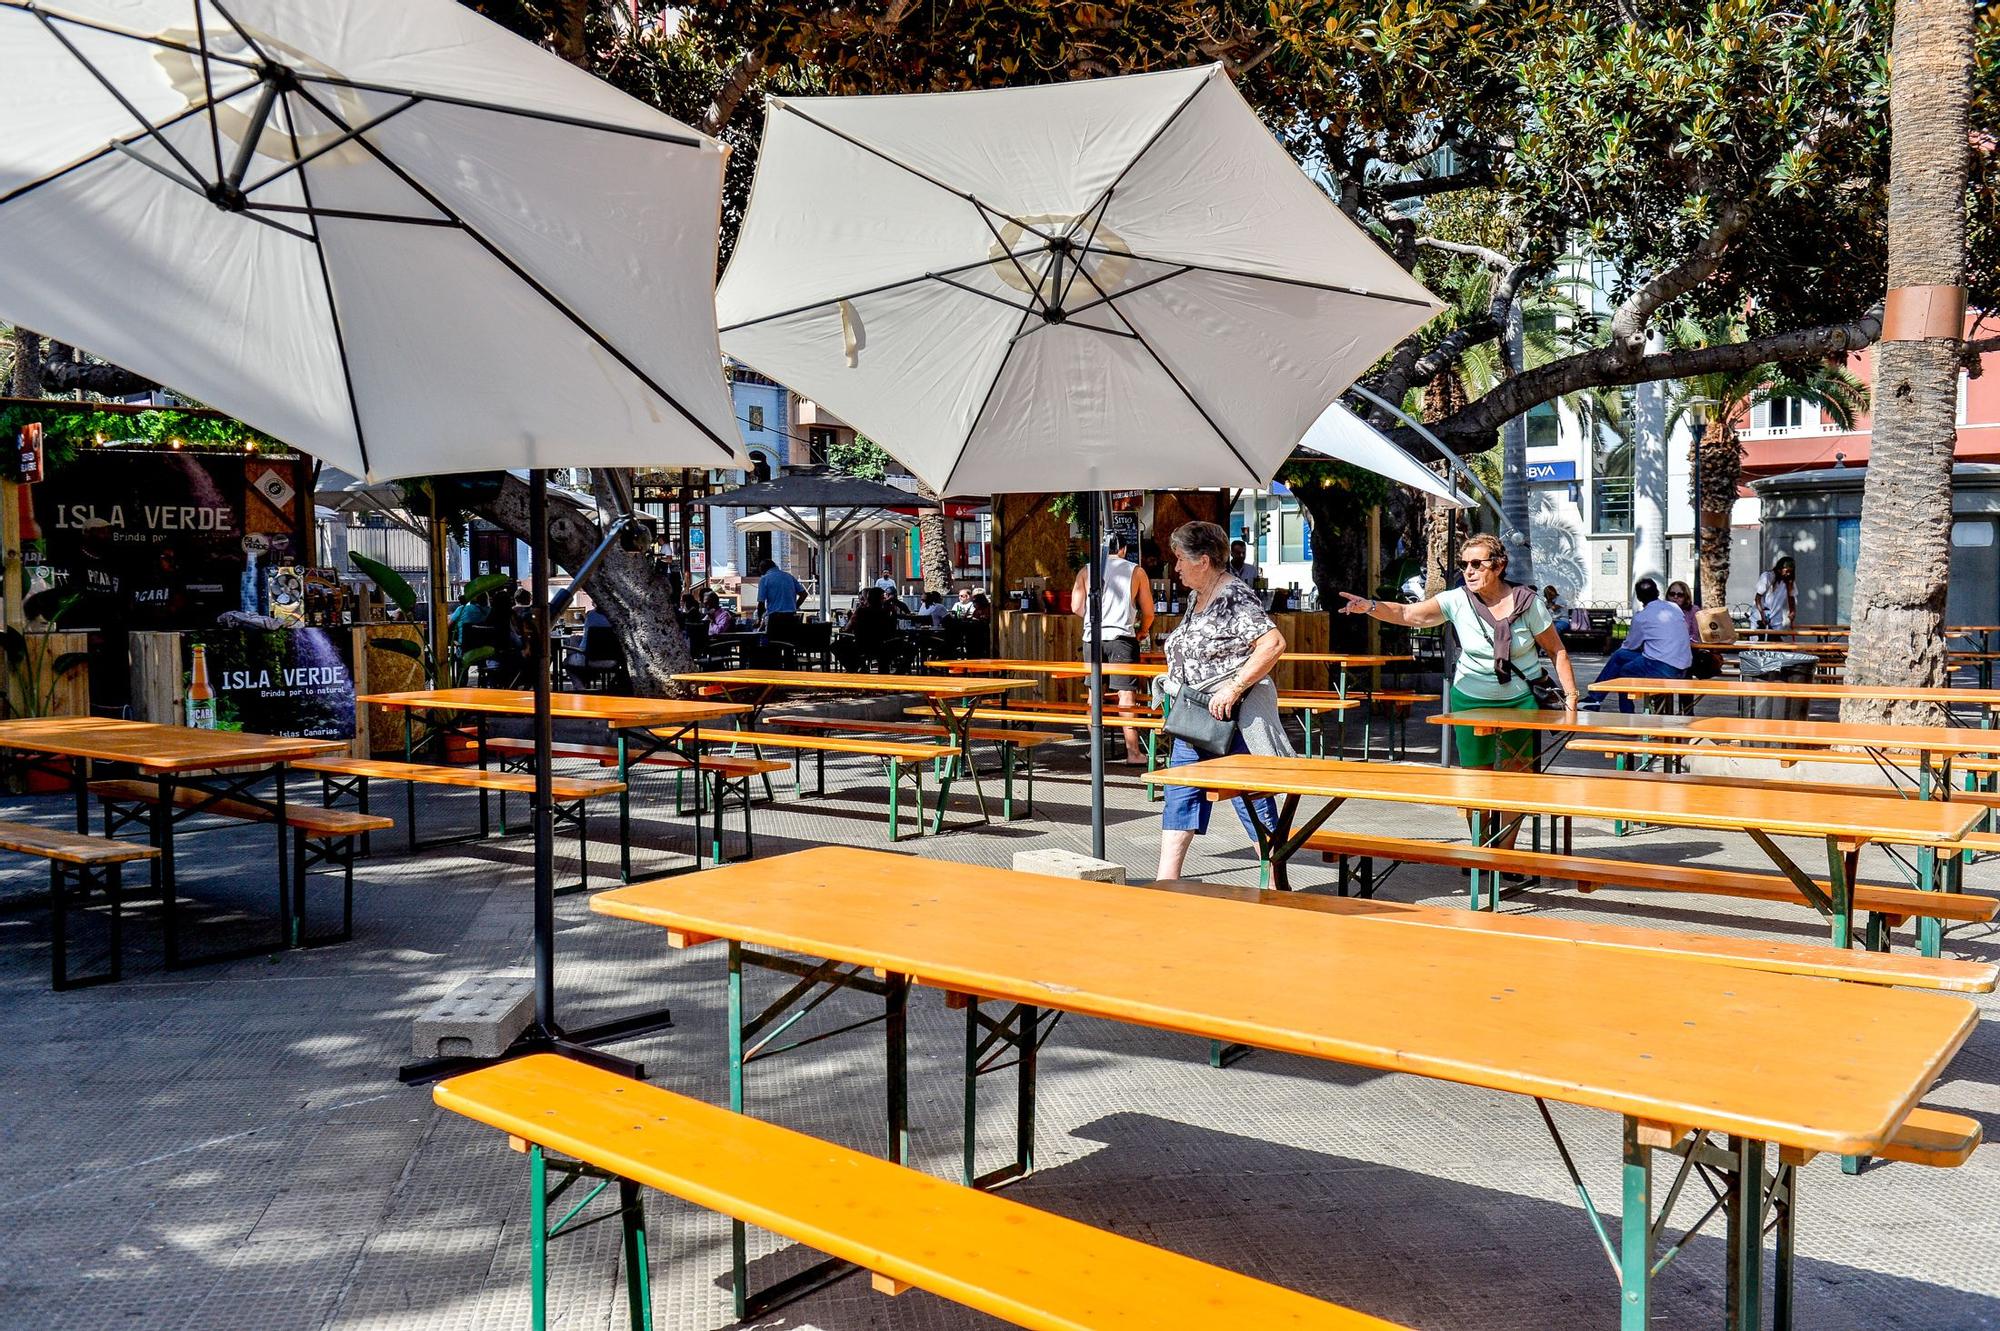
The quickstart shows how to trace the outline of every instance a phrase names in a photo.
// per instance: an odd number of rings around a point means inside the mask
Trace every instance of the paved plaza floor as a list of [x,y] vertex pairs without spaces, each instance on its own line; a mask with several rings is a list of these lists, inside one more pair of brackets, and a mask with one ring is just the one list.
[[[47,989],[48,929],[40,864],[0,861],[0,1130],[13,1180],[0,1207],[0,1328],[508,1329],[527,1325],[527,1166],[494,1132],[433,1108],[428,1091],[397,1085],[414,1015],[466,978],[526,964],[531,848],[520,837],[407,855],[394,833],[360,867],[352,944],[163,974],[150,910],[129,930],[124,983],[60,996]],[[1043,1051],[1037,1171],[1012,1197],[1429,1331],[1564,1331],[1615,1324],[1615,1281],[1530,1100],[1267,1053],[1215,1071],[1200,1040],[1068,1018]],[[1955,1172],[1886,1165],[1849,1178],[1827,1157],[1802,1170],[1798,1326],[1873,1331],[2000,1327],[2000,1146],[1986,1145]],[[585,1022],[668,1002],[676,1028],[620,1047],[660,1084],[719,1104],[726,1099],[723,960],[716,947],[671,953],[658,930],[594,916],[575,895],[559,900],[559,981],[566,1020]],[[752,1066],[751,1112],[858,1147],[879,1150],[882,1050],[865,1031]],[[728,1224],[649,1193],[657,1328],[686,1331],[727,1325]],[[1023,848],[1088,849],[1088,789],[1075,743],[1037,785],[1035,818],[907,842],[894,849],[939,860],[1006,865]],[[956,1177],[962,1017],[924,990],[910,1004],[913,1164]],[[1506,910],[1823,939],[1811,915],[1755,902],[1529,889]],[[885,792],[878,768],[845,759],[829,763],[831,796],[758,807],[759,856],[831,842],[884,847]],[[183,884],[210,918],[204,938],[227,941],[230,917],[270,909],[270,833],[226,830],[182,842]],[[844,1331],[999,1326],[919,1291],[891,1300],[850,1279],[758,1324]],[[624,1327],[616,1226],[598,1226],[554,1247],[554,1326]],[[1659,1327],[1720,1326],[1723,1251],[1719,1236],[1698,1238],[1662,1276]],[[1926,1102],[1973,1115],[2000,1137],[2000,1039],[1984,1024]],[[1157,814],[1126,769],[1113,768],[1109,854],[1144,882],[1157,854]],[[1555,1109],[1599,1204],[1617,1206],[1617,1122],[1607,1114]],[[640,874],[684,865],[688,836],[656,776],[639,789]],[[1251,884],[1256,867],[1242,830],[1224,814],[1190,860],[1188,876]],[[1755,849],[1717,834],[1649,832],[1621,844],[1702,862],[1758,864]],[[1443,838],[1465,829],[1438,811],[1351,804],[1338,826]],[[1460,901],[1456,873],[1409,867],[1382,889],[1396,900]],[[427,790],[426,827],[470,826],[476,796]],[[759,1283],[809,1256],[752,1232]],[[1990,960],[2000,953],[1992,931],[1954,929],[1948,953]],[[64,800],[15,798],[0,815],[63,823]],[[1671,994],[1604,992],[1600,1008],[1671,1001]],[[1609,827],[1578,825],[1578,849],[1612,845]],[[2000,890],[2000,863],[1970,868],[1973,888]],[[1326,888],[1332,869],[1301,862],[1299,885]],[[989,1120],[986,1163],[999,1163],[1003,1126]]]

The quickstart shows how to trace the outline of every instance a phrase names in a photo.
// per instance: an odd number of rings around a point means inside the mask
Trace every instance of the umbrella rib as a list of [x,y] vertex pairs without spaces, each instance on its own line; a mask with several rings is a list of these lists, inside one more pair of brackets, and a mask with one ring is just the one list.
[[1033,306],[1019,304],[996,294],[982,291],[970,285],[943,276],[935,276],[931,279],[1009,308],[1029,313],[1034,313]]
[[992,259],[981,259],[950,268],[928,272],[843,295],[824,297],[793,308],[723,326],[719,331],[725,333],[839,304],[917,284],[929,280],[939,280],[988,265]]
[[[719,448],[732,462],[737,452],[617,347],[507,254],[374,145],[363,137],[353,140],[418,195],[456,224],[466,235],[590,339]],[[334,123],[344,125],[340,117],[302,86],[297,93]]]
[[[214,106],[215,100],[206,27],[201,0],[194,0],[193,6],[205,98],[210,107]],[[207,117],[216,174],[219,180],[222,172],[222,159],[218,118],[212,112]]]
[[[1111,197],[1111,191],[1107,190],[1094,207],[1083,215],[1087,217],[1093,217],[1087,234],[1084,239],[1084,251],[1089,251],[1103,220],[1105,210]],[[1073,266],[1075,270],[1070,275],[1058,297],[1058,304],[1066,308],[1070,293],[1073,289],[1082,265],[1080,257]]]
[[1100,292],[1099,298],[1067,311],[1071,318],[1123,298],[1173,279],[1193,270],[1191,265],[1181,265],[1170,271],[1120,289],[1116,294],[1106,294],[1092,281],[1091,286]]
[[1214,77],[1212,73],[1199,81],[1194,89],[1173,111],[1138,150],[1105,190],[1102,202],[1108,202],[1111,195],[1121,184],[1123,180],[1164,136],[1180,116],[1209,85]]
[[176,185],[206,199],[205,187],[176,174],[165,165],[141,154],[132,146],[130,141],[119,141],[109,145],[108,150],[118,153],[159,174]]
[[1417,307],[1426,307],[1431,303],[1424,300],[1340,285],[1179,260],[1159,260],[1093,246],[1089,252],[1134,258],[1147,263],[1179,262],[1191,270],[1298,287]]
[[1048,299],[1041,294],[1042,283],[1028,273],[1018,256],[1002,237],[998,228],[993,225],[992,216],[1005,214],[993,214],[976,200],[967,195],[998,246],[1007,256],[1024,283],[1031,303],[1030,312],[1034,312],[1037,304],[1043,312],[1048,308]]
[[1032,316],[1031,311],[1024,314],[1015,334],[1008,342],[987,392],[969,425],[965,437],[955,455],[945,478],[945,484],[938,488],[940,499],[953,489],[952,483],[957,470],[1009,364],[1013,352]]
[[320,206],[257,203],[246,205],[245,212],[305,214],[316,217],[457,229],[462,229],[462,224],[450,218],[431,218],[400,216],[353,209],[345,209]]
[[[47,175],[25,183],[0,196],[0,207],[116,153],[127,151],[132,143],[149,136],[149,131],[143,130],[127,138],[113,140],[101,148]],[[158,129],[168,129],[205,110],[208,104],[202,103],[188,108],[159,124]],[[151,161],[133,154],[136,159],[157,170],[165,170]],[[167,173],[168,177],[183,185],[188,183]],[[238,89],[231,97],[246,89]]]
[[1154,361],[1253,478],[1257,477],[1257,470],[1180,378],[1123,313],[1116,303],[1096,282],[1093,276],[1085,272],[1085,279],[1104,299],[1108,307]]
[[348,79],[313,71],[294,69],[293,73],[302,82],[310,82],[359,91],[409,97],[418,100],[540,121],[687,147],[700,148],[706,141],[699,136],[610,124],[557,113],[493,103],[466,97]]
[[199,172],[187,159],[136,107],[57,27],[52,17],[38,9],[30,11],[42,22],[44,27],[138,123],[147,135],[152,138],[176,160],[191,179],[200,180]]
[[[357,449],[362,465],[362,476],[366,480],[370,467],[365,431],[360,416],[360,399],[356,390],[338,303],[331,279],[325,247],[320,238],[316,219],[309,214],[308,220],[312,228],[312,241],[321,276],[344,383],[346,387]],[[285,105],[285,126],[293,146],[294,158],[298,159],[297,117],[287,97]],[[302,198],[309,209],[312,205],[308,172],[301,162],[298,175]]]
[[[203,49],[167,39],[157,35],[148,35],[68,14],[45,14],[31,3],[16,3],[12,0],[0,0],[0,8],[13,8],[34,14],[45,21],[52,19],[74,27],[191,55],[206,55]],[[254,62],[218,55],[211,57],[218,62],[248,70],[257,68]]]
[[241,187],[245,195],[252,194],[291,172],[302,168],[305,164],[338,148],[416,105],[419,99],[410,97],[400,104],[381,114],[335,136],[329,141],[302,155],[297,155],[292,162],[273,171],[253,184]]
[[271,56],[244,25],[237,21],[219,0],[208,0],[229,24],[234,31],[256,55],[259,62],[265,65],[281,64]]
[[988,212],[1002,217],[1029,232],[1047,240],[1053,237],[999,209],[991,208],[971,192],[953,187],[937,178],[803,112],[788,102],[779,100],[779,108],[867,153],[876,157],[946,192],[969,202],[984,213]]

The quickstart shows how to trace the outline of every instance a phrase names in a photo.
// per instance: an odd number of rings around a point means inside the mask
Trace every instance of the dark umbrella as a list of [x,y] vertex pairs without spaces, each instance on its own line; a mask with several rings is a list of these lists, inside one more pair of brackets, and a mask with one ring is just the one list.
[[780,477],[707,496],[695,501],[705,506],[771,510],[796,522],[799,529],[811,531],[818,540],[820,576],[819,599],[821,616],[830,621],[831,544],[884,510],[905,510],[930,504],[912,492],[872,480],[834,473],[824,466],[796,467]]

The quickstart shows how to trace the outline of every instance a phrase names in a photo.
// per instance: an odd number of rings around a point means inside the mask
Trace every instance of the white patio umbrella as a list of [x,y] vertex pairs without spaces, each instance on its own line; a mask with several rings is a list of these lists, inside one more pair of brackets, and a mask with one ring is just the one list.
[[[0,318],[69,342],[198,398],[362,479],[529,467],[538,641],[547,641],[546,474],[548,466],[745,466],[723,380],[710,307],[724,154],[715,142],[446,0],[0,0]],[[554,1012],[548,674],[536,676],[535,1041],[563,1042]]]
[[1428,494],[1454,507],[1473,507],[1475,502],[1456,490],[1344,404],[1332,402],[1302,438],[1297,446],[1373,472]]
[[[754,194],[717,301],[725,350],[853,424],[941,494],[1156,487],[1265,486],[1330,403],[1381,354],[1442,307],[1304,176],[1217,66],[1028,88],[918,96],[770,99]],[[1093,671],[1093,841],[1102,854],[1101,672]]]

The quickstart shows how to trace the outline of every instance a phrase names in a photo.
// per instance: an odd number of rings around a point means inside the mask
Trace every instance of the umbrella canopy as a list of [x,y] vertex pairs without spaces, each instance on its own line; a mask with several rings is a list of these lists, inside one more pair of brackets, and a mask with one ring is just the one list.
[[[835,542],[864,530],[907,529],[915,520],[884,510],[932,506],[914,493],[876,481],[835,473],[822,466],[795,468],[777,478],[702,497],[695,502],[710,507],[740,507],[760,510],[751,518],[768,518],[779,525],[763,529],[787,531],[817,543],[820,573],[818,597],[820,617],[830,619],[831,548]],[[759,530],[741,519],[734,524],[738,529]]]
[[711,321],[684,315],[708,307],[724,154],[711,140],[447,0],[0,0],[0,315],[168,384],[368,481],[413,474],[559,465],[744,465]]
[[1345,405],[1335,401],[1317,419],[1297,446],[1374,472],[1428,494],[1454,507],[1474,507],[1474,502],[1450,486]]
[[770,99],[755,191],[717,302],[727,352],[829,408],[883,446],[939,493],[1266,484],[1324,408],[1380,355],[1442,306],[1329,201],[1257,118],[1218,66],[1018,89],[912,96]]
[[878,510],[831,509],[823,510],[765,509],[735,519],[732,524],[738,531],[784,533],[809,541],[836,540],[867,532],[906,532],[916,521],[915,517]]
[[[708,288],[716,257],[723,155],[716,143],[446,0],[0,0],[0,315],[174,386],[368,482],[414,475],[529,467],[537,642],[547,640],[546,467],[746,465],[722,377]],[[566,1048],[643,1029],[645,1020],[568,1032],[555,1020],[550,677],[535,671],[534,1025],[516,1048]]]

